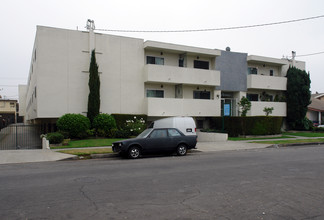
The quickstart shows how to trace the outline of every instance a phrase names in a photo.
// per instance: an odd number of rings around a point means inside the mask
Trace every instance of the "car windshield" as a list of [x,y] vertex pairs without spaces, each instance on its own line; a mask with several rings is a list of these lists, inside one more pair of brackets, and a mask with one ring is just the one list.
[[144,130],[142,133],[137,136],[137,138],[143,138],[147,136],[153,129],[151,128]]

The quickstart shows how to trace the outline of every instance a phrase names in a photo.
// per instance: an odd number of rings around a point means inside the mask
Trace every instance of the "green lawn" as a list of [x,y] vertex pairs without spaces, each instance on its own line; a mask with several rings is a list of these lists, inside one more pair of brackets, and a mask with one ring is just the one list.
[[52,148],[50,149],[55,149],[72,148],[77,148],[92,147],[109,146],[111,146],[113,142],[121,140],[124,140],[122,139],[85,139],[83,140],[73,140],[69,142],[67,146],[50,147]]
[[303,137],[324,137],[324,132],[295,132],[297,133],[291,132],[286,132],[282,134],[285,135],[299,136]]
[[271,144],[285,144],[302,143],[309,143],[324,142],[324,138],[319,138],[317,139],[301,139],[285,140],[268,141],[254,141],[249,143]]
[[256,137],[252,138],[236,137],[228,137],[228,140],[233,141],[251,140],[256,140],[271,139],[279,139],[290,138],[294,138],[290,136],[282,135],[284,136],[276,137],[264,137],[260,138]]
[[85,156],[93,154],[103,154],[112,153],[112,149],[110,148],[102,148],[98,149],[75,149],[67,150],[63,150],[57,151],[63,153],[76,155],[79,156]]

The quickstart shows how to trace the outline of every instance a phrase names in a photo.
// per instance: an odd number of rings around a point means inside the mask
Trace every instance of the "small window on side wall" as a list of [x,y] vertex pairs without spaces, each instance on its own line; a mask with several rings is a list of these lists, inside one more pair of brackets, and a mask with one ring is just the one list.
[[271,68],[270,72],[270,76],[273,76],[274,74],[274,72]]

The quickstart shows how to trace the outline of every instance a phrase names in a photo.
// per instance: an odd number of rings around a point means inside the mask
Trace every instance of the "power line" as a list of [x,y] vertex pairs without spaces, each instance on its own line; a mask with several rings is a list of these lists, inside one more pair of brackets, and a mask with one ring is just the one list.
[[220,28],[216,28],[198,29],[178,30],[131,30],[111,29],[94,29],[98,31],[113,32],[133,32],[152,33],[167,33],[186,32],[197,32],[216,31],[220,31],[229,30],[242,29],[260,27],[275,25],[277,25],[291,23],[303,21],[315,19],[322,18],[324,17],[324,15],[321,15],[317,16],[291,20],[276,22],[260,24],[249,25],[241,26],[226,27]]
[[300,57],[311,56],[320,54],[324,54],[324,51],[320,52],[319,52],[308,54],[300,55],[296,55],[296,57]]

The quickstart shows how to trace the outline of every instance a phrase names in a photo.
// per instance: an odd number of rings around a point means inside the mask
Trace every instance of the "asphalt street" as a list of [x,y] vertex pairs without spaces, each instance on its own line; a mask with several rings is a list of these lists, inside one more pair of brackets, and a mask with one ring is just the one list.
[[130,160],[118,158],[87,160],[13,164],[0,165],[0,219],[324,219],[324,148],[315,146],[261,149],[201,153],[192,153],[184,157],[171,156],[167,157],[147,157],[136,160]]

